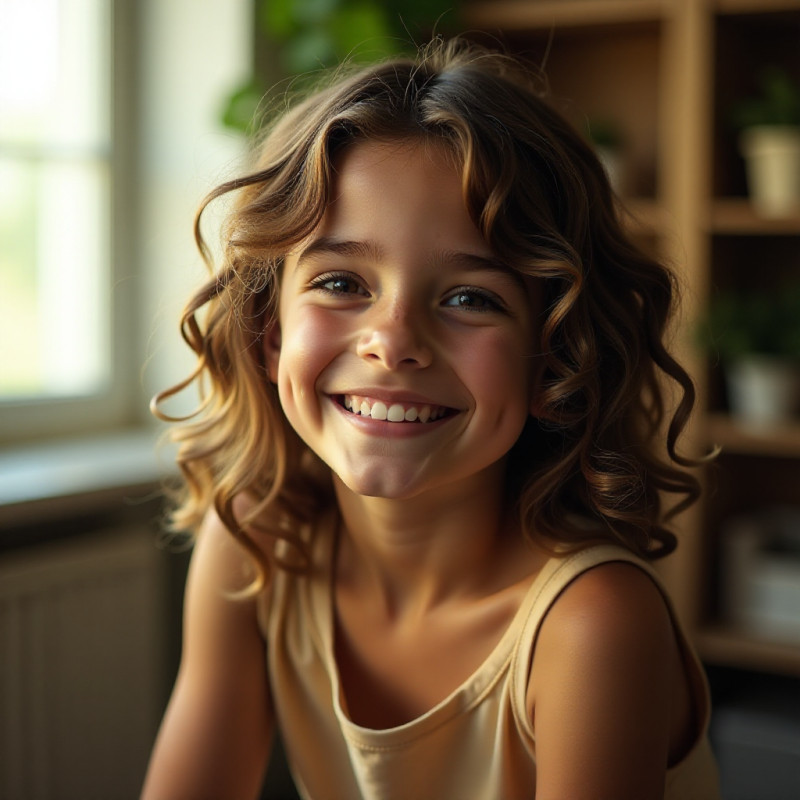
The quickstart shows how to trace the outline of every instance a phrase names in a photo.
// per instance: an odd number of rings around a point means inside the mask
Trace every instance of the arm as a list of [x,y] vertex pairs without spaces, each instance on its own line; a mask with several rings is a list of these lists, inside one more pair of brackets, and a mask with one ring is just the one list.
[[246,585],[246,557],[214,513],[209,514],[198,536],[187,579],[184,612],[183,650],[177,680],[153,751],[142,794],[142,800],[218,800],[258,797],[271,745],[272,723],[266,669],[265,645],[257,625],[255,600],[231,600],[224,595]]
[[630,564],[612,563],[588,571],[567,588],[543,621],[533,660],[527,701],[536,737],[537,769],[536,800],[613,798],[617,800],[663,800],[666,771],[676,732],[685,726],[688,698],[682,690],[685,680],[671,618],[659,590],[644,572]]

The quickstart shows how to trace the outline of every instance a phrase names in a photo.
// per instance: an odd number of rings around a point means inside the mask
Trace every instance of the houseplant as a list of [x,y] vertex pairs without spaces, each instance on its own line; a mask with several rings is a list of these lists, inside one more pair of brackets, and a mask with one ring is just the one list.
[[739,146],[745,160],[749,191],[754,207],[759,214],[769,217],[783,216],[800,210],[800,87],[782,68],[771,66],[763,71],[760,78],[760,94],[742,100],[733,110],[733,122],[740,131]]
[[704,330],[705,345],[713,357],[719,358],[725,374],[731,414],[743,422],[758,425],[769,425],[790,419],[797,412],[800,399],[800,282],[795,282],[775,290],[743,293],[731,291],[719,293],[710,304],[709,318]]
[[446,33],[459,25],[459,3],[452,0],[255,0],[257,63],[252,76],[229,94],[222,112],[222,120],[225,127],[251,134],[259,125],[259,110],[269,87],[277,83],[297,91],[318,79],[320,71],[346,61],[353,63],[367,63],[413,50],[416,43],[426,41],[433,32]]

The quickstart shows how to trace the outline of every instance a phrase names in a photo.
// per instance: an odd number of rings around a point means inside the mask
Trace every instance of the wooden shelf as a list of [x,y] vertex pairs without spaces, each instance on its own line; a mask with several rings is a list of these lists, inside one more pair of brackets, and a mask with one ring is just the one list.
[[797,4],[796,0],[716,0],[714,7],[717,12],[723,14],[758,14],[797,10]]
[[748,633],[724,626],[709,626],[696,632],[694,639],[701,656],[705,661],[722,666],[733,666],[747,669],[800,676],[800,642],[781,642],[758,638]]
[[800,235],[800,212],[784,217],[770,218],[759,215],[748,201],[742,198],[722,198],[714,201],[711,207],[708,225],[708,230],[713,234],[770,236],[779,235]]
[[709,443],[721,446],[724,452],[739,454],[772,457],[800,458],[800,422],[777,426],[773,428],[750,428],[723,414],[708,414],[705,420],[706,432]]
[[667,13],[671,4],[666,0],[608,0],[601,2],[594,0],[542,0],[535,2],[528,0],[498,0],[494,2],[474,2],[466,4],[462,13],[467,23],[479,28],[500,29],[508,32],[515,31],[549,30],[555,27],[585,27],[660,21]]
[[[509,47],[544,69],[549,87],[561,111],[581,131],[589,120],[612,120],[618,125],[626,145],[627,178],[621,200],[621,219],[632,236],[682,271],[686,296],[701,316],[712,286],[752,287],[793,277],[800,255],[800,211],[779,219],[760,216],[745,195],[746,174],[726,117],[732,104],[752,91],[753,76],[773,59],[797,75],[797,32],[800,27],[800,0],[464,0],[463,17],[467,27],[504,39]],[[691,445],[720,444],[724,455],[717,463],[716,492],[709,491],[686,519],[687,536],[665,576],[677,607],[690,619],[703,618],[701,609],[714,605],[720,546],[714,525],[744,507],[798,502],[797,477],[800,466],[800,421],[770,429],[748,428],[729,416],[700,406]],[[800,677],[800,644],[779,643],[719,625],[701,625],[694,630],[702,657],[715,664]],[[704,360],[684,355],[703,397],[713,397],[721,391]]]

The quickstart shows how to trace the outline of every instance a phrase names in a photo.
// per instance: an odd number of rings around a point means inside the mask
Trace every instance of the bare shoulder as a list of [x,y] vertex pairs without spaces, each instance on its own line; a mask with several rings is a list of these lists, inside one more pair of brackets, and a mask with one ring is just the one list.
[[235,663],[228,664],[235,656],[237,661],[245,657],[262,660],[264,644],[258,622],[258,605],[262,600],[262,595],[247,592],[256,574],[251,556],[234,537],[216,513],[212,509],[207,514],[197,536],[186,582],[184,612],[184,653],[181,668],[188,672],[202,672],[217,669],[223,672],[237,668]]
[[[234,537],[214,510],[210,508],[196,536],[187,589],[191,589],[193,582],[201,583],[206,590],[210,589],[217,594],[231,595],[241,593],[253,579],[255,574],[252,559],[245,549]],[[263,556],[268,559],[270,554],[264,549]],[[237,502],[237,515],[242,504]]]
[[[543,621],[534,654],[528,693],[528,707],[536,734],[539,775],[536,798],[567,796],[577,799],[601,795],[622,798],[663,797],[663,783],[678,724],[676,714],[684,714],[682,687],[684,675],[673,623],[665,599],[649,575],[634,564],[614,562],[596,566],[574,580],[555,602]],[[581,764],[580,769],[569,768],[569,762]]]
[[186,582],[181,663],[176,683],[151,759],[142,796],[147,800],[168,797],[178,799],[202,796],[241,798],[257,796],[271,741],[272,730],[271,707],[267,681],[265,645],[258,624],[256,597],[236,597],[254,577],[248,555],[232,536],[215,512],[209,512],[199,530]]
[[634,564],[623,562],[612,562],[599,565],[578,576],[562,593],[550,609],[542,624],[534,655],[535,670],[531,673],[531,698],[534,702],[538,680],[548,681],[552,669],[561,670],[565,652],[569,654],[572,665],[584,664],[591,668],[597,682],[604,679],[603,669],[613,672],[607,679],[619,674],[634,675],[649,668],[658,659],[677,651],[673,623],[664,598],[650,576]]
[[540,643],[537,647],[553,642],[608,652],[612,657],[617,648],[622,648],[625,657],[635,656],[645,645],[670,644],[674,641],[673,623],[663,595],[651,577],[642,568],[627,562],[609,562],[594,567],[579,576],[567,586],[550,610],[543,623]]

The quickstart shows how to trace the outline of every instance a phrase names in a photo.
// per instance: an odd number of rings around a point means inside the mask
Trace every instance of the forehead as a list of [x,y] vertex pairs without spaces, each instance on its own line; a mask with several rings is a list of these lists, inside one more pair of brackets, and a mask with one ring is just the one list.
[[312,236],[338,234],[359,238],[386,238],[386,245],[398,244],[412,235],[420,237],[420,245],[425,242],[447,248],[459,244],[487,252],[488,248],[481,234],[470,217],[464,201],[462,173],[452,150],[442,142],[414,138],[410,140],[366,140],[353,142],[335,157],[329,201],[321,222]]
[[356,140],[335,156],[333,162],[333,180],[330,204],[338,202],[343,194],[351,190],[357,191],[370,190],[376,187],[387,194],[387,200],[401,191],[411,200],[415,194],[420,201],[434,193],[440,198],[445,195],[456,206],[466,209],[464,203],[461,170],[452,149],[437,141],[424,138],[406,139]]
[[445,172],[461,176],[461,160],[457,154],[456,149],[445,140],[422,134],[403,137],[354,138],[336,153],[332,160],[335,180],[348,171],[356,173],[361,171],[396,167],[400,169],[419,163],[436,173]]

